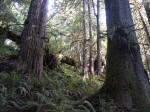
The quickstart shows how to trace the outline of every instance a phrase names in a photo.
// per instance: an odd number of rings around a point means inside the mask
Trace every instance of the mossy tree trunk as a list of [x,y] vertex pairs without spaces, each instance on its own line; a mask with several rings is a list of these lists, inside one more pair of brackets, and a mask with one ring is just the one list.
[[105,0],[106,8],[107,21],[108,39],[107,57],[106,74],[106,80],[104,84],[104,88],[106,93],[117,103],[122,106],[124,106],[128,108],[132,108],[145,109],[150,110],[150,105],[149,89],[150,89],[148,77],[146,72],[144,69],[142,61],[140,52],[140,48],[138,44],[132,19],[131,14],[129,3],[129,0]]

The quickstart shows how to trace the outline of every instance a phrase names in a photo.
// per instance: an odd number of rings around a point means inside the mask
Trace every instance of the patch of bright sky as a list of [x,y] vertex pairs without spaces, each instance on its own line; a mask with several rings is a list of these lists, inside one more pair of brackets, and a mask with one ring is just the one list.
[[49,0],[48,7],[48,16],[52,15],[54,12],[54,0]]
[[102,26],[106,26],[106,14],[105,9],[102,9],[100,13],[100,21],[102,25]]

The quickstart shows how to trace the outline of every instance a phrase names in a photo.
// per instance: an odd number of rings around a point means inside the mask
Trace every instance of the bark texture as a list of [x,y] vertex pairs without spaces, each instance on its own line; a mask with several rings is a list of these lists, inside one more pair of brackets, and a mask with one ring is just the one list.
[[83,36],[84,38],[83,42],[84,40],[83,45],[83,72],[84,78],[88,78],[88,66],[87,53],[87,40],[86,27],[86,4],[85,0],[83,0],[83,34],[84,32]]
[[48,6],[48,0],[43,0],[40,11],[38,19],[37,27],[36,32],[36,37],[33,39],[36,39],[32,42],[34,42],[34,51],[33,49],[34,55],[32,56],[36,56],[33,58],[35,59],[34,64],[33,73],[37,74],[40,78],[41,76],[42,71],[43,73],[43,57],[44,53],[43,49],[44,47],[45,31],[46,24],[47,20]]
[[100,2],[101,1],[97,0],[97,74],[100,75],[101,73],[101,46],[100,33]]
[[[39,78],[43,69],[43,40],[44,34],[47,11],[48,0],[43,0],[43,3],[42,0],[32,0],[30,6],[27,19],[26,20],[24,24],[24,29],[22,33],[21,38],[22,39],[20,56],[23,64],[23,68],[26,69],[27,72],[32,73],[39,76]],[[42,1],[42,6],[41,4]]]
[[139,15],[140,15],[143,26],[145,31],[148,42],[150,45],[150,36],[149,31],[147,27],[143,17],[142,16],[140,11],[139,10]]
[[91,11],[91,4],[90,0],[88,0],[88,11],[89,23],[89,27],[90,41],[90,61],[89,59],[90,63],[90,73],[93,74],[94,74],[94,64],[93,51],[93,41],[92,28],[92,24]]
[[138,44],[136,36],[132,19],[131,14],[129,3],[129,0],[105,0],[106,8],[107,21],[108,39],[107,57],[106,74],[106,80],[104,85],[105,91],[110,97],[114,99],[114,101],[120,105],[124,106],[128,108],[136,108],[140,110],[146,109],[144,110],[150,111],[150,108],[149,103],[150,105],[149,89],[150,89],[148,77],[146,72],[144,69],[142,61],[140,52],[140,48]]
[[21,60],[23,64],[23,69],[27,70],[27,72],[31,72],[35,73],[36,72],[32,70],[35,70],[35,66],[36,61],[40,61],[38,60],[36,60],[34,53],[36,47],[33,46],[35,46],[34,43],[34,38],[36,38],[36,33],[38,21],[39,14],[41,6],[41,0],[32,0],[30,6],[27,18],[25,21],[24,25],[24,29],[21,36],[21,42],[22,40],[21,46],[21,50],[20,54]]
[[144,2],[144,6],[148,19],[150,25],[150,1],[148,0],[143,0]]

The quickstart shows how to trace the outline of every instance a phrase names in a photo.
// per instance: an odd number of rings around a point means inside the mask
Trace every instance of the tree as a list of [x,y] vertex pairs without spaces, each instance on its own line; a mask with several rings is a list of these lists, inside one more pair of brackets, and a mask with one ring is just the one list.
[[84,32],[83,37],[84,37],[83,46],[83,72],[84,78],[88,78],[88,64],[87,61],[88,63],[87,58],[87,40],[86,27],[86,10],[85,6],[86,8],[86,4],[85,0],[83,0],[83,34]]
[[100,2],[101,1],[97,0],[97,74],[100,75],[101,73],[101,46],[100,33]]
[[143,0],[144,4],[144,6],[148,19],[150,25],[150,1],[148,0]]
[[93,51],[93,41],[92,28],[92,24],[91,11],[91,4],[90,0],[88,0],[88,11],[89,23],[89,27],[90,41],[90,70],[91,74],[94,74],[94,64]]
[[100,32],[100,2],[101,1],[97,0],[97,14],[95,8],[94,0],[92,0],[93,10],[95,16],[97,21],[97,58],[95,62],[95,66],[96,64],[95,69],[97,70],[97,74],[100,75],[101,73],[101,45]]
[[150,39],[149,27],[149,22],[147,20],[147,14],[144,12],[146,12],[144,7],[143,2],[139,1],[138,2],[135,0],[131,0],[130,3],[132,7],[131,10],[131,12],[134,24],[135,24],[135,29],[137,30],[135,30],[137,35],[138,41],[140,45],[141,49],[141,55],[143,58],[144,56],[143,61],[144,66],[145,64],[146,70],[149,70],[149,62],[147,56],[148,58],[148,54],[150,46],[149,47]]
[[108,43],[107,54],[106,75],[106,80],[103,88],[105,92],[106,93],[112,98],[113,98],[115,102],[122,106],[124,106],[128,108],[130,108],[134,107],[138,109],[143,109],[150,110],[150,105],[149,107],[150,102],[149,97],[149,82],[147,74],[145,70],[144,69],[140,53],[140,48],[138,44],[134,27],[132,19],[131,14],[129,3],[129,0],[105,0],[106,8],[107,21]]
[[[144,6],[147,16],[149,23],[150,25],[150,5],[149,7],[150,3],[148,0],[145,0],[144,2]],[[142,16],[139,10],[139,14],[144,27],[144,31],[145,30],[148,41],[150,44],[150,35],[147,27],[143,17]]]
[[[21,38],[22,39],[20,56],[23,64],[23,67],[27,72],[35,74],[39,76],[40,78],[41,73],[43,70],[43,40],[45,28],[46,23],[47,11],[48,0],[43,0],[43,3],[41,0],[32,0],[30,6],[27,19],[26,20],[24,24],[24,29],[22,33]],[[42,6],[41,3],[41,1],[42,2]]]
[[143,17],[142,16],[140,10],[139,13],[143,26],[143,27],[145,31],[148,42],[150,45],[150,35],[146,24]]

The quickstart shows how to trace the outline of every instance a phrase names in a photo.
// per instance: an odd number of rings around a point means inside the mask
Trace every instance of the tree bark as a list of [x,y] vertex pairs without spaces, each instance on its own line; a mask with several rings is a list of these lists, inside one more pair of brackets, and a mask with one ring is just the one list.
[[144,4],[144,6],[148,19],[150,25],[150,1],[148,0],[143,0]]
[[145,52],[146,63],[148,71],[150,71],[150,58]]
[[144,69],[142,61],[140,52],[140,48],[138,44],[132,19],[129,3],[129,0],[105,0],[106,8],[107,21],[108,39],[107,57],[106,72],[106,80],[104,84],[105,91],[114,101],[115,102],[122,106],[124,106],[128,108],[136,108],[141,110],[144,109],[148,111],[150,111],[150,107],[149,90],[150,86],[149,85],[149,80],[146,72]]
[[94,0],[92,0],[93,12],[96,18],[97,18],[97,14],[96,13]]
[[89,27],[90,41],[90,61],[89,59],[90,65],[90,72],[93,76],[94,74],[94,64],[93,51],[93,41],[92,28],[92,24],[91,11],[91,4],[90,0],[88,0],[88,11],[89,23]]
[[101,73],[101,46],[100,33],[100,2],[101,1],[97,0],[97,74],[100,75]]
[[43,0],[41,7],[40,12],[38,19],[37,27],[36,32],[36,37],[34,38],[35,40],[33,41],[34,51],[33,49],[34,54],[31,56],[35,56],[34,59],[35,60],[34,63],[33,73],[38,75],[40,78],[43,71],[43,58],[44,50],[43,52],[44,45],[45,33],[45,29],[47,20],[48,6],[48,0]]
[[101,60],[102,62],[101,57],[101,47],[100,32],[100,2],[101,1],[97,0],[97,12],[96,14],[95,7],[94,0],[92,0],[93,10],[95,16],[97,20],[97,58],[95,62],[94,61],[94,65],[95,71],[96,71],[98,75],[100,75],[102,71],[102,63]]
[[[143,24],[143,25],[146,35],[149,45],[150,43],[150,35],[147,27],[143,17],[142,16],[140,11],[139,10],[139,14],[141,18],[141,20]],[[149,61],[147,59],[147,54],[145,50],[144,51],[144,52],[146,60],[147,69],[150,71]]]
[[141,20],[143,24],[143,25],[146,35],[149,45],[150,43],[150,35],[147,27],[143,17],[142,16],[140,11],[139,10],[139,14],[141,18]]
[[23,64],[23,67],[27,72],[32,73],[36,75],[38,75],[38,77],[40,77],[43,69],[43,39],[42,39],[44,36],[45,24],[47,12],[47,0],[43,0],[42,4],[42,8],[41,5],[41,0],[32,0],[30,6],[27,19],[26,20],[24,24],[24,29],[22,33],[21,38],[22,39],[20,56]]
[[36,61],[40,61],[38,60],[36,60],[34,53],[36,47],[33,46],[35,46],[34,43],[35,39],[33,38],[36,38],[36,33],[38,21],[39,14],[41,6],[41,0],[32,0],[30,6],[27,19],[25,21],[24,25],[24,29],[21,35],[21,42],[22,40],[21,46],[21,50],[20,55],[23,67],[27,72],[36,74],[38,73],[35,73],[36,65],[35,66]]
[[86,4],[85,0],[83,0],[83,31],[84,35],[83,33],[84,40],[83,45],[83,74],[84,78],[88,78],[88,67],[87,54],[87,40],[86,27],[86,10],[85,6],[86,8]]

